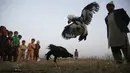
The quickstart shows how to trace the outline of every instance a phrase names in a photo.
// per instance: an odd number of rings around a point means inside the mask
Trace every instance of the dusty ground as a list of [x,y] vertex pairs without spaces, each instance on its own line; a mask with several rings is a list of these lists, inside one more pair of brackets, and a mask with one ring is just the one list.
[[111,60],[107,60],[93,59],[94,60],[88,59],[81,59],[77,61],[68,59],[62,59],[64,60],[60,60],[56,61],[58,62],[58,67],[56,67],[56,65],[51,61],[41,60],[41,61],[37,63],[25,62],[19,62],[15,63],[11,62],[6,62],[2,63],[1,61],[0,65],[0,73],[130,73],[130,68],[127,64],[123,64],[119,66],[121,67],[117,67],[116,64],[114,64]]

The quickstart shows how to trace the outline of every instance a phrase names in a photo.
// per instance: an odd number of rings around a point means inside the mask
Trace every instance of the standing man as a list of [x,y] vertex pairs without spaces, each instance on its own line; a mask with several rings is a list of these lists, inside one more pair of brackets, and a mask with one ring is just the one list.
[[115,9],[117,10],[113,9],[115,8],[115,4],[114,6],[113,2],[111,2],[107,4],[106,7],[108,11],[108,15],[106,16],[105,20],[107,27],[107,33],[108,43],[111,48],[112,53],[115,60],[117,64],[121,64],[123,63],[122,58],[122,56],[121,49],[123,53],[125,58],[127,61],[127,63],[130,63],[130,60],[128,56],[128,47],[129,43],[128,39],[127,34],[129,31],[128,27],[127,27],[129,23],[130,19],[126,12],[123,8],[119,9]]
[[77,60],[79,55],[78,54],[78,50],[76,48],[74,54],[75,60]]

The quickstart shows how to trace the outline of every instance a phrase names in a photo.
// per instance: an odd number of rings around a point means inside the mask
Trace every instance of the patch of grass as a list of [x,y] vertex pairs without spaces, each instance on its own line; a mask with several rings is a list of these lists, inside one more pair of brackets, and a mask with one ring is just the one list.
[[[93,59],[80,59],[77,61],[70,59],[60,59],[60,60],[58,59],[57,61],[58,67],[56,67],[52,60],[50,61],[43,60],[37,63],[21,62],[14,63],[12,62],[6,62],[0,63],[0,73],[130,73],[130,69],[129,71],[130,67],[128,65],[124,64],[120,65],[120,67],[116,67],[116,63],[115,65],[111,60]],[[20,69],[20,71],[15,71],[15,69]]]

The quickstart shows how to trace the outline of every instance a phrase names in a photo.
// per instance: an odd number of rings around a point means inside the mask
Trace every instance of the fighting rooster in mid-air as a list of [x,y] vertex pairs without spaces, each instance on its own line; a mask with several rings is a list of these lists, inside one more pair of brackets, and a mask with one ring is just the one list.
[[70,25],[65,26],[64,30],[62,32],[62,36],[64,39],[68,39],[75,38],[78,36],[79,36],[79,39],[77,40],[82,41],[84,39],[85,41],[88,34],[87,27],[86,25],[89,25],[93,17],[93,15],[94,13],[99,11],[99,4],[95,2],[93,2],[89,4],[85,7],[84,8],[82,11],[82,12],[80,17],[77,17],[73,15],[68,15],[67,19],[68,17],[68,24]]

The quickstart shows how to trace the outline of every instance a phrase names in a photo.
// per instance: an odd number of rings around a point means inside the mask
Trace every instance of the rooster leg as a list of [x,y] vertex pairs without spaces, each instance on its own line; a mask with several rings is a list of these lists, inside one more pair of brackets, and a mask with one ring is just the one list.
[[55,56],[54,59],[54,63],[57,68],[58,66],[56,61],[57,57],[58,56]]

